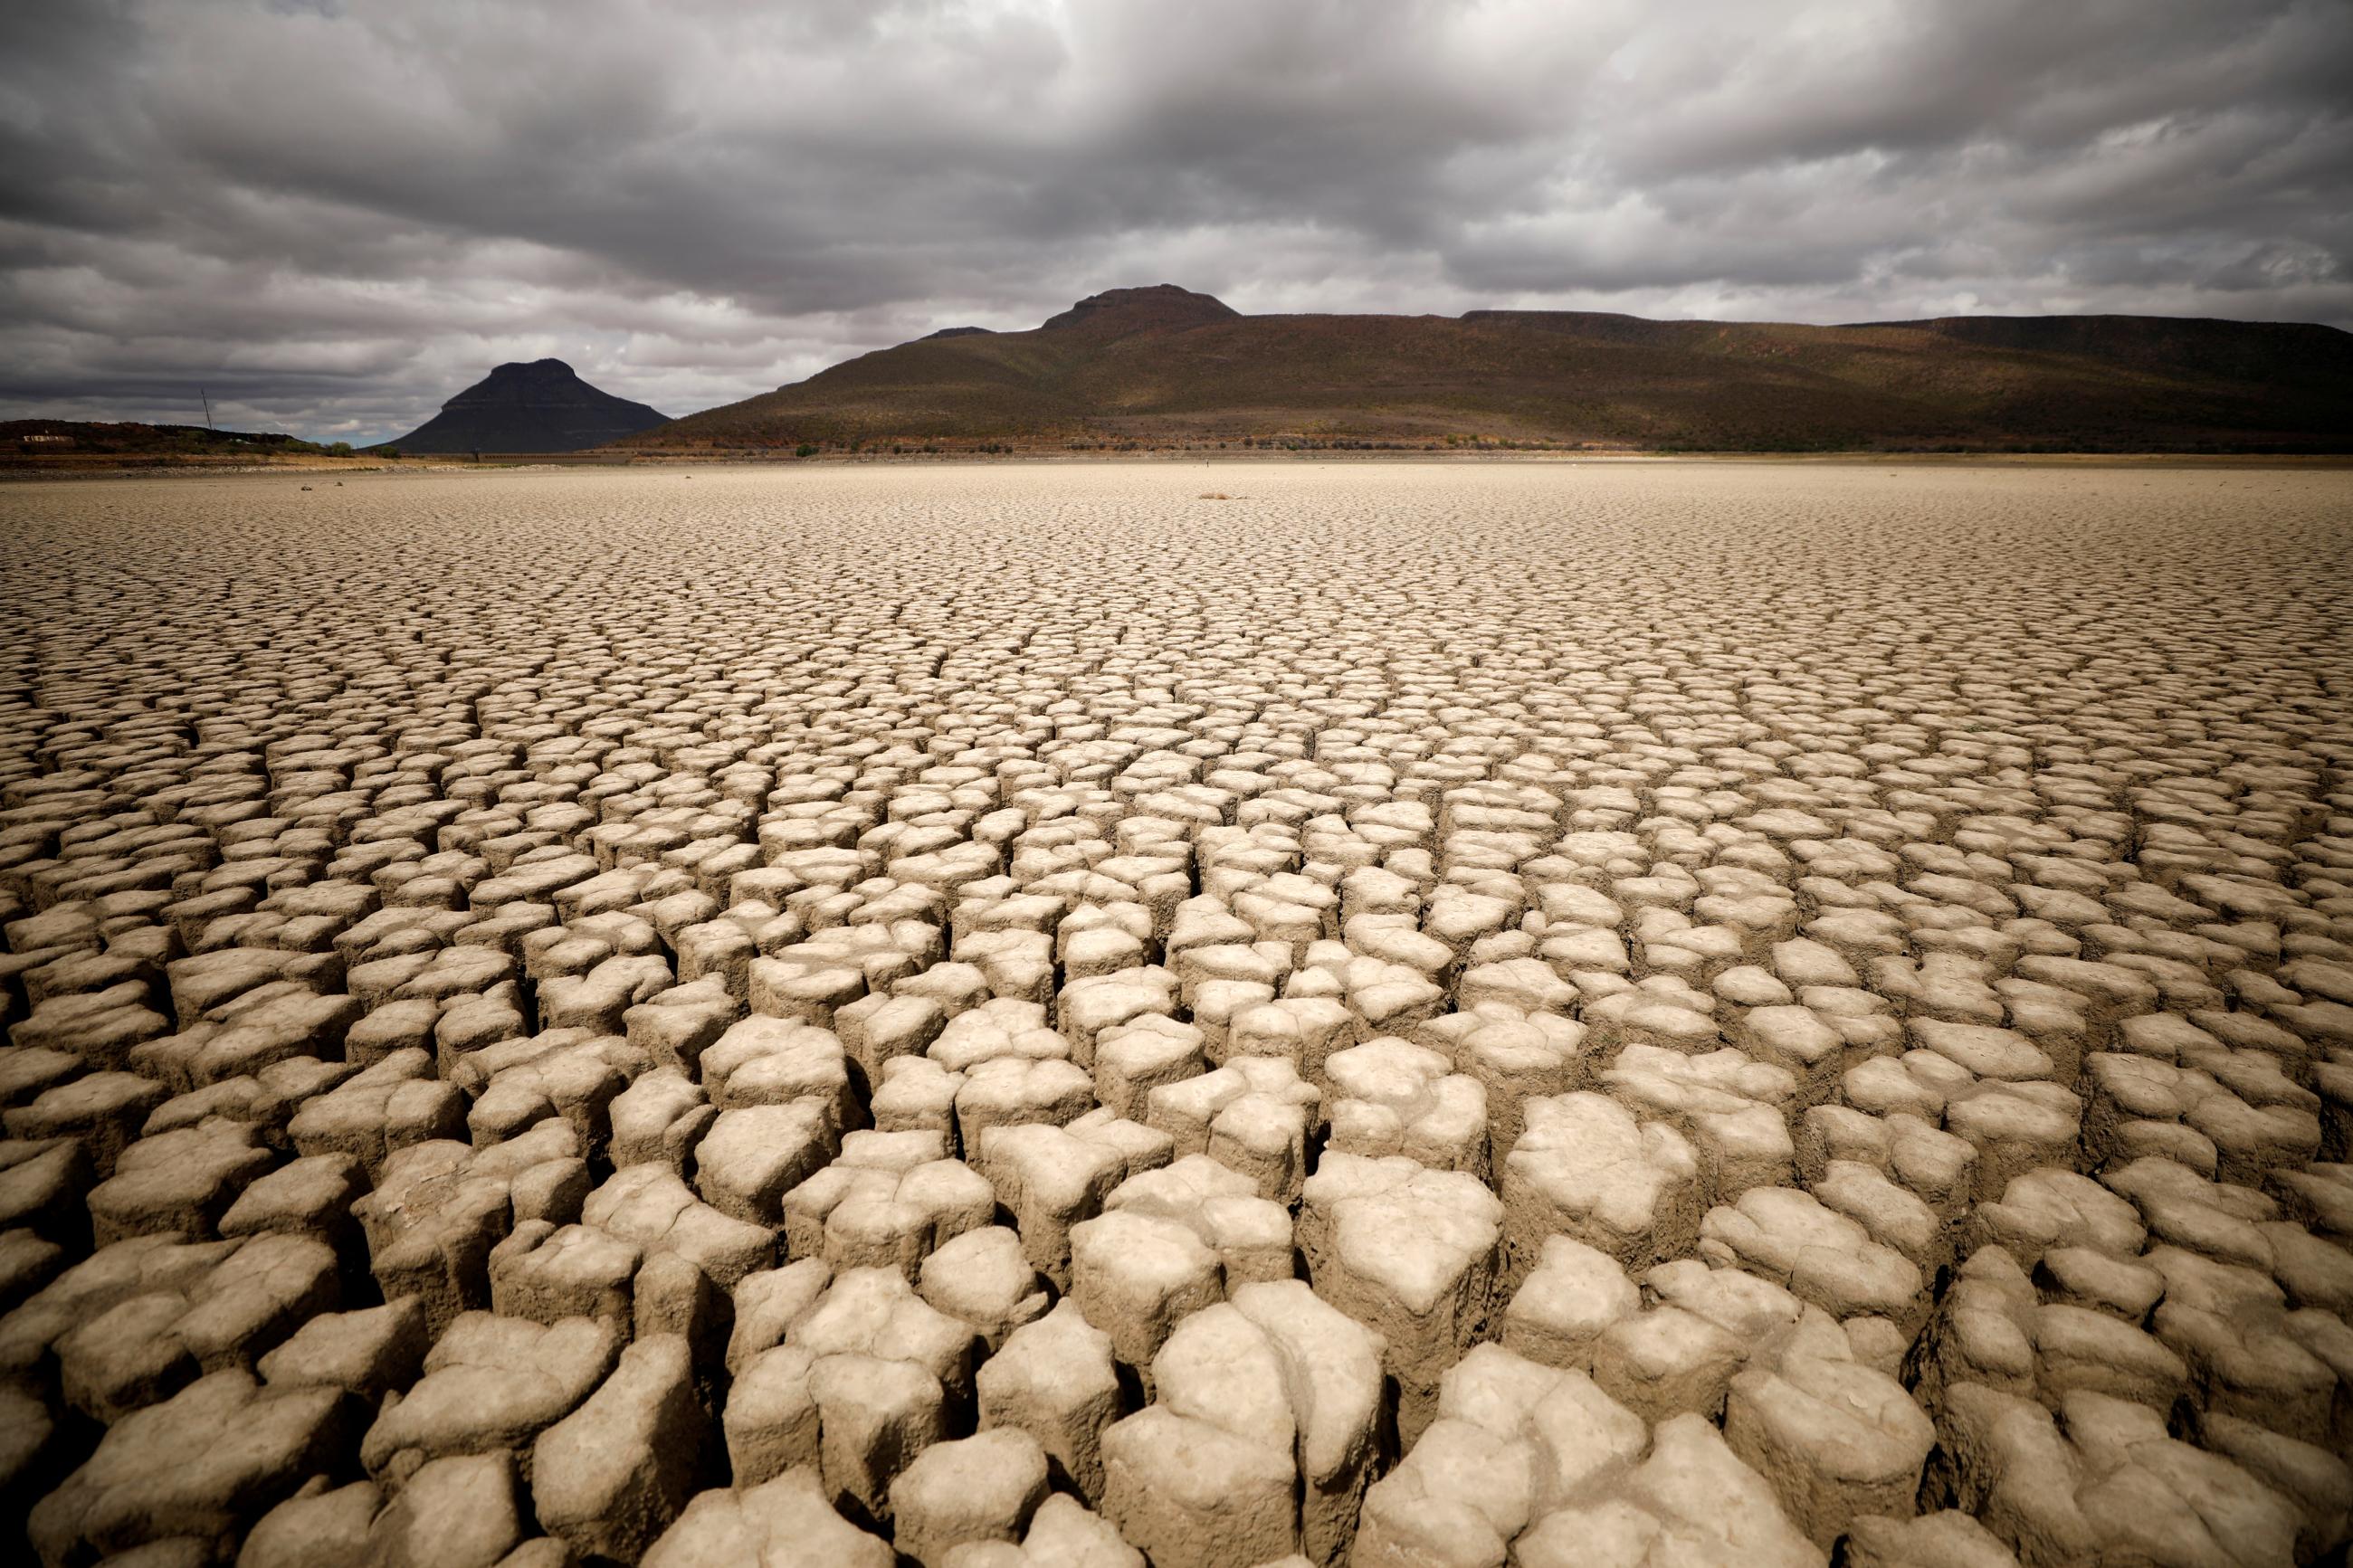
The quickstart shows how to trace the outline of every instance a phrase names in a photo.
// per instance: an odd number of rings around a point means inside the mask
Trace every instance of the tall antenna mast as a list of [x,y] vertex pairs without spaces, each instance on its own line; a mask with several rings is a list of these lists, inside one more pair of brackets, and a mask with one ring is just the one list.
[[200,396],[203,401],[207,428],[214,429],[213,416],[210,410],[208,394],[206,390],[200,387]]

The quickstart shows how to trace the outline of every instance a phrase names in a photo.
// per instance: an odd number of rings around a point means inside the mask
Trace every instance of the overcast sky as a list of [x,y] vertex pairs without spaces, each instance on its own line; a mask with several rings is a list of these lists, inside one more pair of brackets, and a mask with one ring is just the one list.
[[2353,322],[2353,3],[2253,0],[1607,0],[1483,4],[1377,0],[63,0],[0,6],[0,415],[195,419],[203,385],[222,425],[373,440],[407,429],[500,361],[559,355],[601,387],[678,415],[744,396],[945,324],[1022,328],[1099,289],[1166,281],[1215,293],[1240,310],[1458,311],[1490,305],[1831,321],[1970,312],[2123,311]]

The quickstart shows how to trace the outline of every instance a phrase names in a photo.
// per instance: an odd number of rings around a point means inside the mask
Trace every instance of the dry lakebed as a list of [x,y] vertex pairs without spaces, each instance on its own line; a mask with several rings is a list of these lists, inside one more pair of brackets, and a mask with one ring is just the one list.
[[1200,465],[1171,462],[277,475],[0,487],[0,1553],[59,1568],[575,1565],[1012,1568],[2267,1565],[2343,1560],[2353,1473],[2353,470],[2228,467],[1614,462]]

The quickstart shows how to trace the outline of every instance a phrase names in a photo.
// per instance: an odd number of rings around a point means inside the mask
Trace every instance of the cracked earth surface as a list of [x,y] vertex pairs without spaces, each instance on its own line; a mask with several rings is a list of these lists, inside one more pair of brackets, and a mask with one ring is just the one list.
[[2353,1489],[2353,477],[2333,471],[1650,464],[630,471],[18,485],[0,496],[0,1528],[47,1564],[1214,1565],[2294,1563],[2343,1551]]

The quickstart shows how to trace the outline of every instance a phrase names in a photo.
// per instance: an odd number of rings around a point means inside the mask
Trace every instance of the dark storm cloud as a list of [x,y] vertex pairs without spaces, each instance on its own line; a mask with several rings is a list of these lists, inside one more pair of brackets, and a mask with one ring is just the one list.
[[1241,310],[1456,310],[1488,304],[1843,321],[1972,310],[2199,313],[2353,323],[2353,10],[2339,0],[1903,0],[1882,4],[1441,4],[1398,0],[747,4],[519,0],[499,5],[85,0],[70,6],[0,8],[0,411],[185,417],[201,385],[230,421],[373,437],[406,427],[497,361],[558,353],[607,389],[680,413],[795,379],[839,358],[955,321],[1019,328],[1099,288],[1166,279],[1217,292]]

